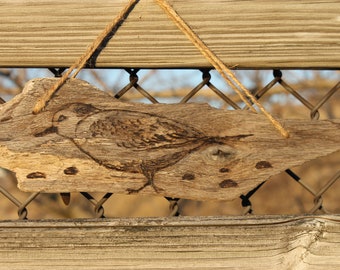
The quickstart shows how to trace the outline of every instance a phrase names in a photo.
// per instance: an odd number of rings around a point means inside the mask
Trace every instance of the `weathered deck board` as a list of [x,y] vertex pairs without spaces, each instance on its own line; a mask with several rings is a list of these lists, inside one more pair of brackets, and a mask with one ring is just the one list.
[[0,269],[69,269],[225,269],[340,269],[340,220],[339,216],[318,216],[280,217],[276,216],[256,217],[191,217],[90,220],[48,221],[20,221],[0,222]]
[[282,120],[283,124],[290,134],[290,138],[285,138],[278,132],[264,115],[242,110],[234,111],[215,109],[206,104],[138,104],[121,102],[104,92],[81,80],[73,79],[67,81],[50,101],[43,112],[33,116],[32,111],[38,98],[59,79],[34,79],[27,83],[23,92],[7,103],[0,106],[0,166],[15,172],[19,182],[19,187],[25,191],[66,192],[84,191],[111,192],[125,194],[138,193],[199,200],[231,200],[252,189],[272,176],[308,161],[340,150],[340,121],[335,119],[320,121],[298,120]]
[[[338,1],[314,0],[297,1],[293,0],[281,1],[256,0],[250,1],[224,0],[217,1],[195,0],[169,0],[174,8],[215,53],[224,61],[227,66],[241,68],[340,68],[340,5]],[[113,1],[103,0],[96,1],[86,0],[79,2],[61,0],[63,1],[0,1],[0,67],[68,67],[75,61],[101,32],[109,21],[113,19],[126,2],[122,0]],[[197,50],[176,27],[153,0],[141,0],[132,12],[127,20],[102,52],[95,63],[95,67],[140,67],[149,68],[210,67],[209,63],[203,58]]]

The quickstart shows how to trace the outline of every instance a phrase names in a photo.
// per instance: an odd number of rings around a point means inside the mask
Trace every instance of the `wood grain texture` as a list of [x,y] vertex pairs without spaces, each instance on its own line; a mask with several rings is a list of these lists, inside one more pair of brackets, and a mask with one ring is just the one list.
[[[293,0],[281,1],[258,0],[248,1],[224,0],[215,1],[195,0],[169,0],[174,8],[201,38],[222,60],[228,67],[246,68],[339,68],[340,58],[340,17],[340,6],[338,1],[314,0],[297,1]],[[85,0],[80,2],[68,1],[18,1],[0,1],[0,67],[68,67],[76,61],[110,21],[116,16],[126,2],[122,0],[115,1],[101,0],[97,1]],[[210,65],[198,51],[176,27],[153,0],[141,0],[134,9],[127,20],[118,31],[98,57],[94,57],[90,63],[97,67],[136,67],[151,68],[210,67]]]
[[339,269],[340,265],[339,255],[340,251],[340,221],[339,216],[332,216],[270,217],[193,217],[167,218],[120,219],[94,220],[0,222],[0,269],[66,269],[138,269],[321,269]]
[[231,111],[215,109],[206,104],[137,104],[121,102],[87,83],[77,79],[67,81],[48,104],[46,110],[36,115],[31,114],[36,101],[57,79],[51,79],[36,79],[29,82],[21,94],[0,107],[0,166],[16,172],[20,188],[26,191],[58,192],[93,191],[101,192],[155,194],[163,196],[201,200],[231,200],[250,190],[269,178],[289,168],[300,165],[305,162],[340,150],[340,120],[317,121],[295,120],[281,120],[290,134],[290,138],[284,139],[265,116],[247,111]]

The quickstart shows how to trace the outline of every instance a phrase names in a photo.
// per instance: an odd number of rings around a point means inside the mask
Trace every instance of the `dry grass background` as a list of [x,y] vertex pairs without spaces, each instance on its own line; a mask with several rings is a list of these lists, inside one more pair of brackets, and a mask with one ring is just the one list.
[[[281,173],[267,181],[251,198],[252,205],[254,214],[301,214],[308,213],[313,206],[313,196],[304,188],[285,173]],[[93,205],[79,193],[72,195],[70,206],[64,206],[58,194],[41,194],[27,206],[29,219],[54,218],[87,218],[94,217]],[[168,201],[162,197],[133,195],[113,195],[104,205],[106,217],[166,216],[170,213]],[[339,73],[335,71],[326,73],[322,71],[284,71],[284,76],[297,92],[305,97],[310,103],[315,104],[339,81]],[[152,89],[147,89],[153,96],[162,101],[176,102],[194,87],[189,85],[187,76],[180,77],[181,72],[171,73],[169,70],[165,77],[158,70],[150,70],[142,75],[139,81],[141,85],[153,85]],[[306,183],[316,191],[320,190],[327,182],[340,168],[340,151],[331,155],[314,160],[296,168],[290,168]],[[283,118],[292,118],[309,119],[309,110],[284,90],[281,86],[277,85],[261,98],[261,102],[274,114]],[[185,200],[179,200],[179,207],[182,215],[240,215],[245,211],[241,205],[241,199],[230,202],[218,202],[210,201],[204,202]],[[0,97],[8,100],[21,91],[25,84],[36,73],[21,69],[2,69],[0,73]],[[124,84],[128,83],[124,71],[114,80],[108,78],[110,71],[84,71],[83,77],[100,88],[115,94]],[[270,81],[271,71],[238,71],[237,76],[252,90],[260,89]],[[340,183],[338,179],[323,196],[323,205],[330,213],[340,213]],[[324,105],[320,110],[321,119],[327,119],[340,118],[340,94],[338,90]],[[30,195],[20,191],[16,187],[16,179],[3,171],[0,176],[0,185],[22,202]],[[0,220],[17,219],[17,207],[0,193]],[[222,102],[208,89],[203,89],[189,102],[206,102],[223,108],[228,107]],[[132,89],[122,99],[137,102],[144,101],[138,92]],[[237,101],[237,96],[221,88],[219,88],[235,101]],[[90,194],[97,199],[105,194]],[[168,88],[159,92],[156,85],[161,85],[161,89]],[[215,80],[219,85],[218,76]]]

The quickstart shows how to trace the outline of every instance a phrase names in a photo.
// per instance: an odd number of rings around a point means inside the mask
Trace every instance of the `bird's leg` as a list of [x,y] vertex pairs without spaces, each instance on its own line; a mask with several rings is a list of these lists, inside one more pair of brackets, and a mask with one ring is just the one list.
[[155,170],[153,169],[148,168],[145,164],[142,163],[140,166],[141,171],[145,176],[147,178],[147,182],[141,187],[137,189],[127,189],[127,190],[129,194],[136,193],[137,193],[144,189],[144,188],[148,186],[152,186],[157,193],[161,192],[164,190],[158,187],[154,184],[154,180]]

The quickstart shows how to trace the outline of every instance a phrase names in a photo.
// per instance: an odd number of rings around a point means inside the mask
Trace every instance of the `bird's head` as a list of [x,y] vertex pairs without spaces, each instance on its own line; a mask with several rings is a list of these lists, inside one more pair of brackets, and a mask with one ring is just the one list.
[[90,104],[82,103],[74,103],[66,105],[60,110],[55,113],[53,117],[53,126],[57,127],[58,131],[58,134],[64,136],[69,137],[73,137],[77,124],[82,120],[91,115],[100,111],[99,109]]

